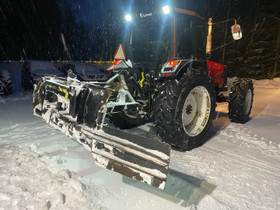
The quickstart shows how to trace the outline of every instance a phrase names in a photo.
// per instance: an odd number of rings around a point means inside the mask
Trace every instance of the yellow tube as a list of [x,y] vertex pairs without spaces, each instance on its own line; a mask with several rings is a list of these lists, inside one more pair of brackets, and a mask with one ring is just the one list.
[[143,83],[145,79],[144,74],[145,73],[141,72],[142,80],[140,82],[140,87],[142,88],[143,87]]

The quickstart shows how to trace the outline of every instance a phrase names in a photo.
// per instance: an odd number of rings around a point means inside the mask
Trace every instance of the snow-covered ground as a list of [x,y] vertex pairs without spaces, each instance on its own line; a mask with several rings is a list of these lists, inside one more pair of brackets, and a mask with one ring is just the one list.
[[0,209],[161,209],[280,209],[280,78],[272,80],[266,80],[254,81],[255,89],[255,98],[252,113],[252,118],[246,125],[231,123],[227,117],[227,103],[218,104],[216,117],[207,142],[200,147],[188,152],[172,151],[167,185],[165,190],[160,190],[110,171],[97,167],[94,163],[93,156],[79,144],[47,124],[41,119],[32,116],[32,95],[18,91],[9,96],[0,96]]

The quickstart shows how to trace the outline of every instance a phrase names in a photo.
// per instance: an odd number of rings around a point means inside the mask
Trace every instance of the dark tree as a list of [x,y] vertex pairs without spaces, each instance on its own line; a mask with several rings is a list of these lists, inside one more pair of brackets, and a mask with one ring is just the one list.
[[276,0],[264,1],[266,0],[248,0],[246,1],[240,1],[233,5],[232,13],[241,18],[239,19],[243,29],[243,38],[228,48],[229,49],[226,54],[226,62],[231,69],[234,69],[232,76],[236,75],[239,76],[247,76],[258,79],[265,78],[272,78],[276,76],[280,76],[279,56],[280,42],[280,3]]
[[0,37],[1,35],[0,44],[0,60],[11,59],[55,59],[63,53],[61,41],[59,34],[60,34],[60,14],[55,0],[43,1],[45,0],[29,0],[25,1],[11,0],[2,0],[0,3],[0,17],[1,21],[0,24],[1,28]]

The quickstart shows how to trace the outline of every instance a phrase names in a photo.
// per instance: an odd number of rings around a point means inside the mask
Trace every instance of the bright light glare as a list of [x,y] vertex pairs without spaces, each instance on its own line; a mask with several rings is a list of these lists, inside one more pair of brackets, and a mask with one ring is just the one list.
[[170,9],[169,6],[164,6],[163,9],[164,14],[169,14],[170,13]]
[[131,22],[132,20],[132,16],[130,14],[126,14],[125,17],[126,21]]

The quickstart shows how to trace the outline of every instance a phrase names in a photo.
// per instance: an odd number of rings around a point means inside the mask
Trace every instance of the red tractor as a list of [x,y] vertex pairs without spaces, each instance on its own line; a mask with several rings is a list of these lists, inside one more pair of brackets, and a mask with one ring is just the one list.
[[[126,61],[118,62],[116,66],[111,67],[109,71],[119,72],[127,68],[130,76],[129,82],[125,81],[129,86],[133,86],[131,81],[134,80],[134,84],[138,86],[139,91],[134,92],[130,91],[135,100],[145,100],[149,96],[149,103],[135,110],[128,109],[111,115],[111,119],[116,126],[122,128],[129,128],[146,122],[147,117],[153,116],[155,120],[155,130],[162,140],[183,151],[192,149],[202,144],[205,140],[213,118],[216,106],[216,102],[229,102],[229,117],[233,122],[244,123],[248,121],[252,106],[253,98],[253,84],[251,80],[247,79],[237,79],[231,88],[231,92],[228,98],[219,93],[228,90],[227,83],[228,69],[223,65],[209,60],[211,52],[212,38],[212,19],[210,18],[208,22],[208,37],[206,31],[207,27],[204,18],[192,11],[176,8],[172,9],[165,5],[163,12],[156,10],[147,14],[139,13],[133,16],[125,15],[130,24],[126,49],[128,49],[128,57],[133,61],[130,65]],[[241,38],[242,34],[240,26],[236,22],[232,27],[232,34],[234,39],[237,40]],[[161,68],[159,67],[162,63],[166,63]],[[138,89],[130,87],[129,90]],[[148,113],[148,116],[142,113]]]
[[[129,59],[125,60],[124,53],[116,51],[117,62],[107,70],[107,81],[80,82],[72,71],[66,79],[53,76],[45,76],[35,87],[33,103],[33,114],[42,117],[49,123],[69,136],[76,139],[92,153],[97,164],[125,175],[160,188],[164,187],[167,177],[170,153],[170,145],[181,151],[190,150],[202,144],[206,139],[215,112],[216,102],[229,101],[229,117],[233,122],[244,123],[248,121],[252,106],[253,98],[253,82],[248,79],[238,79],[233,83],[229,97],[224,97],[220,93],[227,90],[227,70],[224,65],[213,62],[207,59],[211,51],[211,40],[212,28],[211,19],[209,20],[207,37],[207,25],[204,19],[193,11],[175,8],[164,7],[164,10],[157,9],[148,13],[136,12],[134,16],[126,15],[127,20],[131,21],[127,28],[125,35],[126,42],[124,48]],[[139,131],[126,130],[148,122],[153,122],[153,129],[158,136],[145,135],[139,136]],[[235,24],[232,28],[234,38],[239,39],[242,35],[239,25]]]

